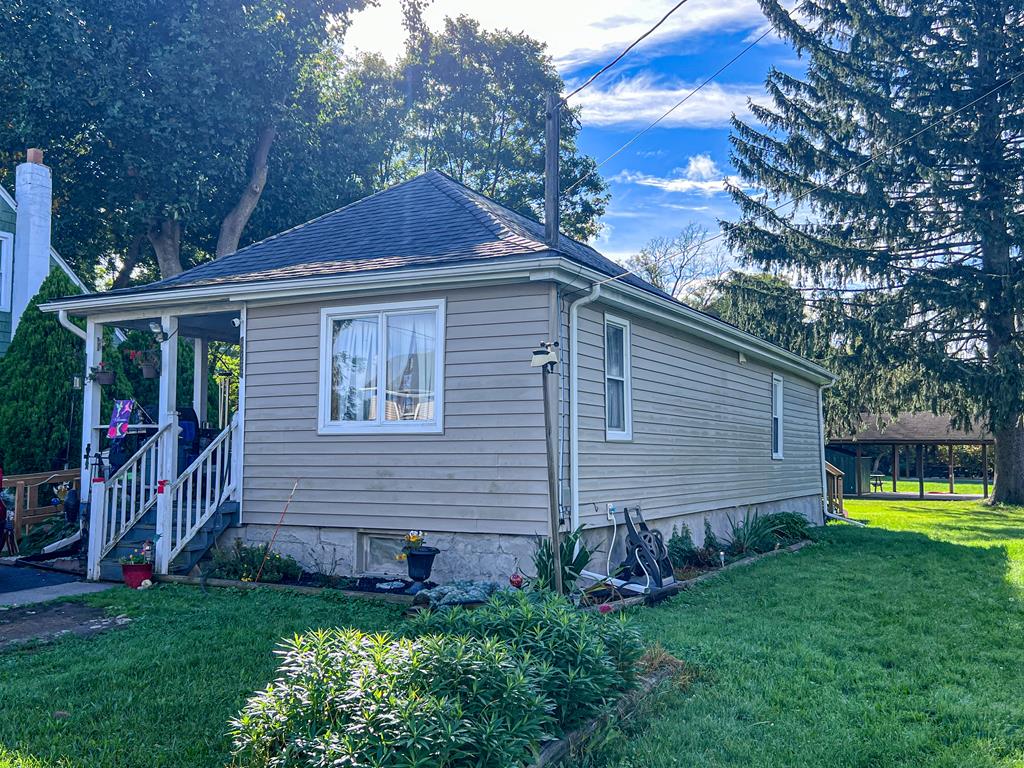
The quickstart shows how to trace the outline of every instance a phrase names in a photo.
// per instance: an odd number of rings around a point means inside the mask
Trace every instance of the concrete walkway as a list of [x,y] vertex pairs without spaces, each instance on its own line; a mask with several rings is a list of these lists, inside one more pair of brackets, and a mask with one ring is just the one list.
[[51,600],[102,591],[116,585],[108,583],[86,582],[71,574],[58,573],[31,568],[0,565],[0,609],[46,602]]

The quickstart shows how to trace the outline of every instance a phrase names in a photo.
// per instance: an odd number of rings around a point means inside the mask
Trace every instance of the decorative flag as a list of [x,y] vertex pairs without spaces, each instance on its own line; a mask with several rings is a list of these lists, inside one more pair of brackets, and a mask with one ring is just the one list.
[[130,399],[124,400],[115,400],[111,419],[107,434],[108,439],[122,438],[127,434],[134,401]]

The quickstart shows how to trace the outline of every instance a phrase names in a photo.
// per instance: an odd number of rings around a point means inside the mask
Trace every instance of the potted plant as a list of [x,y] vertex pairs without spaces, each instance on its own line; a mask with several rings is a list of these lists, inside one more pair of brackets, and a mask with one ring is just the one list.
[[101,386],[105,386],[113,384],[115,379],[115,372],[106,367],[106,363],[101,361],[95,366],[90,369],[89,378]]
[[147,349],[143,350],[129,350],[129,360],[134,363],[140,368],[145,379],[153,379],[157,378],[159,374],[159,370],[158,366],[160,357],[159,351],[154,349]]
[[407,592],[411,594],[416,594],[424,588],[424,583],[430,576],[434,559],[441,550],[425,545],[426,534],[422,531],[412,530],[405,537],[401,558],[406,560],[409,578],[414,582]]
[[139,589],[147,580],[151,580],[153,572],[152,555],[153,548],[151,542],[147,541],[138,549],[133,550],[130,554],[121,557],[119,561],[121,565],[123,581],[130,589]]

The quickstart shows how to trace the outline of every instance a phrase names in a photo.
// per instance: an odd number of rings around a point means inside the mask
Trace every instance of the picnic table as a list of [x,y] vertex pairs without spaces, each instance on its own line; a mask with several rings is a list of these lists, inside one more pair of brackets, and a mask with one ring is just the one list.
[[870,475],[870,484],[872,492],[881,492],[883,489],[883,483],[886,475],[874,473]]

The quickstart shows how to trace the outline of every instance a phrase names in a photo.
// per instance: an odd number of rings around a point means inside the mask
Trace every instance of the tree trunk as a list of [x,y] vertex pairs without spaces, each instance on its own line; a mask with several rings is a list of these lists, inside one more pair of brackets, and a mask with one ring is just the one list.
[[151,225],[147,233],[147,237],[154,249],[159,267],[161,278],[167,278],[178,274],[183,271],[180,258],[180,248],[181,226],[179,220],[164,219]]
[[241,235],[259,201],[267,180],[269,152],[276,135],[276,130],[272,125],[262,129],[252,156],[248,181],[236,205],[222,222],[216,248],[216,257],[220,258],[237,250]]
[[112,285],[113,290],[127,287],[130,283],[131,279],[131,273],[138,264],[141,258],[141,251],[143,243],[146,239],[146,235],[138,235],[133,240],[128,247],[124,262]]
[[1024,432],[1024,428],[1018,420],[1017,425],[994,430],[995,445],[994,449],[995,457],[995,487],[990,500],[991,504],[1024,504]]

